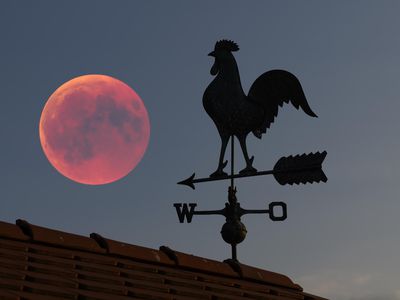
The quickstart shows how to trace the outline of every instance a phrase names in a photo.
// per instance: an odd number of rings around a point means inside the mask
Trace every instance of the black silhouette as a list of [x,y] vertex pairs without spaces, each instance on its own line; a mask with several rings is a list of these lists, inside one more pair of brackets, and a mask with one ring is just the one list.
[[[241,221],[241,216],[248,214],[268,214],[272,221],[284,221],[287,217],[287,205],[283,202],[272,202],[268,205],[268,209],[243,209],[237,199],[236,195],[237,189],[231,186],[228,189],[228,201],[223,209],[217,210],[196,211],[195,209],[197,205],[196,203],[174,203],[179,220],[180,223],[184,223],[186,218],[187,223],[191,223],[192,219],[194,215],[222,215],[227,219],[221,229],[221,234],[223,239],[226,243],[231,244],[232,250],[232,259],[224,262],[237,262],[237,252],[236,245],[243,242],[247,234],[247,230],[245,226]],[[277,215],[276,208],[281,210],[281,215]]]
[[224,159],[226,147],[230,137],[237,136],[246,162],[246,167],[239,172],[243,174],[252,174],[258,171],[252,166],[254,157],[249,158],[246,145],[246,137],[251,131],[258,139],[270,127],[278,113],[278,108],[285,103],[291,102],[295,108],[301,107],[306,114],[313,117],[317,117],[308,104],[299,80],[292,73],[282,70],[272,70],[261,75],[252,85],[247,96],[245,94],[241,85],[239,73],[236,61],[232,53],[239,50],[238,45],[229,39],[216,42],[214,50],[207,55],[214,57],[215,61],[210,71],[211,75],[216,76],[206,89],[203,96],[203,106],[216,125],[222,141],[218,167],[216,171],[209,176],[213,177],[228,176],[223,170],[227,163]]
[[[283,202],[270,202],[267,209],[244,210],[237,200],[234,179],[266,175],[272,175],[282,185],[287,185],[326,182],[327,178],[322,168],[322,164],[327,154],[326,151],[279,158],[272,170],[258,171],[252,166],[254,157],[249,158],[246,147],[246,137],[251,131],[258,139],[270,127],[278,113],[278,108],[285,103],[291,102],[295,108],[301,107],[306,114],[313,117],[317,117],[308,104],[300,83],[294,75],[286,71],[280,70],[269,71],[260,76],[252,85],[247,96],[243,92],[236,62],[232,52],[239,50],[237,44],[228,40],[221,40],[216,43],[215,48],[209,55],[215,57],[215,62],[211,69],[211,74],[217,77],[209,85],[203,94],[203,106],[216,125],[222,141],[218,167],[216,171],[207,178],[195,178],[195,172],[188,178],[177,183],[195,188],[195,183],[225,180],[230,179],[230,186],[228,190],[228,200],[225,204],[225,208],[218,210],[196,210],[197,203],[173,203],[180,223],[191,222],[194,215],[222,215],[227,219],[220,232],[224,241],[231,245],[232,258],[225,261],[232,266],[237,265],[237,245],[245,239],[247,231],[245,226],[241,221],[241,217],[246,214],[268,214],[272,221],[284,221],[287,217],[287,205]],[[234,161],[234,136],[238,138],[247,166],[237,174],[235,174]],[[231,137],[231,167],[229,176],[223,170],[227,163],[224,159],[227,143]]]
[[177,184],[185,185],[194,189],[196,183],[215,181],[240,178],[267,175],[273,175],[279,184],[284,185],[302,184],[311,183],[327,182],[327,178],[322,168],[322,164],[328,152],[324,151],[321,153],[319,152],[285,157],[281,157],[277,162],[272,170],[262,171],[258,171],[251,174],[235,174],[217,177],[195,178],[195,173],[186,179],[179,182]]

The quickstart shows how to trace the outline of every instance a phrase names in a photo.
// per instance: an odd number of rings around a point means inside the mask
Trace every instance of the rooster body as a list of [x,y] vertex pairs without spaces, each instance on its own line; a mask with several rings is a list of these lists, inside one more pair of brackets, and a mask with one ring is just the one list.
[[203,96],[203,106],[215,124],[221,137],[221,147],[218,168],[210,177],[227,176],[223,170],[227,163],[224,159],[226,148],[230,137],[236,136],[239,141],[246,163],[246,168],[239,173],[253,173],[257,171],[252,165],[254,157],[250,158],[247,151],[246,138],[251,131],[259,139],[277,116],[279,106],[290,101],[297,109],[301,107],[304,112],[310,116],[316,117],[315,113],[309,107],[300,83],[296,77],[289,72],[281,70],[272,70],[261,75],[252,85],[247,97],[243,90],[236,61],[232,53],[239,50],[237,44],[231,41],[223,40],[216,43],[215,50],[208,54],[216,59],[209,73],[215,77],[206,89]]

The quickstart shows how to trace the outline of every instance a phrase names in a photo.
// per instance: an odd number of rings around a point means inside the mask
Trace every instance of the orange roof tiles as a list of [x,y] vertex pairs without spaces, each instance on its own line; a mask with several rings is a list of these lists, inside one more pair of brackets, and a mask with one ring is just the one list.
[[36,226],[22,220],[17,220],[16,225],[0,222],[0,299],[11,300],[49,300],[64,299],[87,300],[168,299],[184,300],[195,299],[228,300],[262,299],[269,300],[323,300],[323,298],[304,293],[299,285],[295,284],[286,276],[237,263],[224,263],[178,252],[164,246],[157,250],[128,244],[104,238],[98,234],[91,234],[90,238]]

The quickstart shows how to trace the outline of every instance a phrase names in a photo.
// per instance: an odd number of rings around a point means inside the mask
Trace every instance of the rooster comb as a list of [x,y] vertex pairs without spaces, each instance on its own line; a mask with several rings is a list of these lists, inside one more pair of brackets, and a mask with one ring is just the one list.
[[224,40],[226,39],[218,41],[217,41],[215,45],[215,50],[225,50],[233,52],[239,50],[239,48],[237,44],[231,40]]

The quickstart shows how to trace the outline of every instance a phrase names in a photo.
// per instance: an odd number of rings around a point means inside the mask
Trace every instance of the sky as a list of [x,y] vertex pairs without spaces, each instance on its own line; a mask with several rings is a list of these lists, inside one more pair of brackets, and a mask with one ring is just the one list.
[[[235,53],[245,93],[259,75],[270,69],[286,69],[299,78],[311,108],[320,118],[312,118],[288,105],[281,108],[275,122],[261,140],[248,136],[248,150],[255,157],[254,166],[260,170],[269,170],[281,156],[327,150],[328,154],[324,164],[328,183],[296,186],[281,186],[271,177],[265,176],[236,181],[238,198],[243,208],[263,209],[272,201],[284,201],[288,207],[288,219],[283,222],[273,222],[263,215],[242,217],[248,231],[246,240],[238,246],[238,258],[243,263],[287,275],[308,292],[336,300],[400,300],[400,221],[400,187],[399,91],[400,81],[400,3],[396,1],[175,1],[15,1],[0,2],[0,77],[1,87],[0,136],[2,143],[0,150],[0,220],[13,223],[20,218],[33,224],[87,236],[93,231],[111,239],[153,248],[166,245],[175,250],[221,261],[230,257],[230,249],[219,234],[225,220],[220,216],[195,216],[191,224],[179,224],[173,203],[197,202],[197,209],[221,209],[227,199],[228,181],[198,184],[195,191],[175,183],[194,173],[206,177],[216,169],[220,141],[216,128],[202,107],[202,94],[212,78],[209,72],[213,62],[207,55],[219,39],[233,39],[241,49]],[[83,185],[69,180],[56,171],[48,161],[41,148],[38,129],[41,112],[49,96],[66,81],[84,74],[103,74],[118,78],[133,88],[141,97],[149,113],[151,132],[149,146],[141,162],[129,175],[114,183],[98,186]],[[236,163],[239,169],[245,165],[239,154]]]

